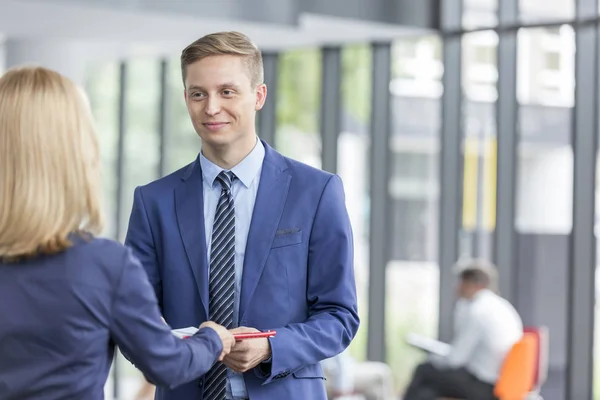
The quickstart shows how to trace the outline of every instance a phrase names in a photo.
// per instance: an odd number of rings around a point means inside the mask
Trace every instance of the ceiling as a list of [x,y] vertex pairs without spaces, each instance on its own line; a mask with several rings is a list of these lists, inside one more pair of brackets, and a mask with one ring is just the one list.
[[[98,52],[108,51],[129,54],[173,54],[178,52],[190,42],[207,33],[224,30],[236,30],[246,33],[263,51],[275,51],[297,47],[388,40],[403,36],[431,33],[427,29],[303,12],[299,12],[295,22],[267,22],[257,19],[226,18],[223,12],[207,17],[200,13],[168,12],[160,9],[139,7],[139,2],[148,0],[124,0],[125,7],[111,6],[111,0],[0,0],[0,34],[6,38],[43,38],[47,40],[60,40],[84,43],[88,46],[95,46]],[[280,1],[285,0],[258,0],[259,2]]]

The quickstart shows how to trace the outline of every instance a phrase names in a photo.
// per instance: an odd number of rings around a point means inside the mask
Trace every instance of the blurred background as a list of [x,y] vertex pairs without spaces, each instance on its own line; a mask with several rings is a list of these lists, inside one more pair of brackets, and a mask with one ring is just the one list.
[[[599,103],[598,0],[37,0],[0,0],[0,70],[24,63],[37,63],[59,70],[80,84],[88,93],[99,130],[103,159],[104,203],[109,223],[103,235],[123,241],[135,188],[193,161],[201,147],[186,111],[178,56],[185,46],[206,33],[233,29],[248,34],[263,51],[268,97],[266,107],[259,113],[258,134],[283,154],[342,176],[355,236],[355,267],[362,325],[349,353],[358,361],[382,361],[391,367],[396,392],[401,392],[423,356],[404,342],[408,331],[450,340],[455,281],[450,267],[462,257],[487,257],[499,266],[501,293],[515,305],[526,325],[546,325],[550,331],[549,378],[541,393],[547,400],[600,399],[600,348],[600,330],[595,327],[597,280],[597,152]],[[118,357],[106,387],[107,398],[132,399],[144,380],[128,361]]]

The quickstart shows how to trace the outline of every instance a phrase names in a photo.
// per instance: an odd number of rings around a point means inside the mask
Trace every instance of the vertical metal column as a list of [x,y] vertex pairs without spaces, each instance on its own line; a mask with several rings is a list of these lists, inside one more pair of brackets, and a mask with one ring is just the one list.
[[[461,69],[461,36],[457,34],[449,34],[444,37],[443,46],[443,61],[444,65],[442,107],[441,149],[440,158],[440,183],[439,260],[440,277],[439,310],[439,320],[438,335],[440,340],[447,341],[451,340],[453,323],[454,279],[452,268],[458,258],[459,238],[462,210],[462,168],[461,145],[462,137],[461,110],[462,106]],[[441,0],[441,24],[443,31],[448,32],[459,31],[461,27],[462,7],[462,0]]]
[[258,135],[270,145],[275,147],[276,115],[276,102],[277,92],[278,70],[278,53],[262,53],[264,69],[264,82],[267,86],[267,99],[262,109],[258,114],[258,127],[257,131]]
[[320,120],[320,130],[322,145],[322,169],[335,174],[337,170],[337,158],[338,138],[341,128],[341,49],[338,47],[326,47],[322,49],[322,74]]
[[[574,157],[573,196],[573,224],[570,245],[568,316],[567,363],[566,399],[593,399],[593,356],[595,285],[595,257],[596,239],[594,234],[595,208],[596,164],[598,133],[597,115],[598,111],[598,41],[597,26],[593,24],[582,24],[576,27],[575,93],[574,126],[572,140]],[[579,22],[587,17],[598,16],[597,0],[576,0],[576,17]]]
[[389,257],[388,247],[390,230],[390,197],[388,188],[390,173],[390,150],[389,139],[391,134],[390,95],[389,87],[391,76],[391,43],[374,43],[372,47],[372,71],[371,144],[370,161],[371,165],[370,176],[370,254],[368,324],[367,358],[372,361],[386,362],[385,324],[386,288],[385,284],[386,268]]
[[[121,222],[123,199],[124,173],[125,161],[125,145],[126,123],[126,99],[127,77],[127,65],[125,61],[120,64],[119,85],[118,120],[118,141],[116,175],[116,186],[115,213],[115,238],[121,241]],[[119,350],[115,348],[115,356],[113,360],[113,398],[116,400],[120,398],[120,391],[118,354]]]
[[[516,305],[516,282],[517,272],[515,218],[516,197],[517,133],[517,99],[516,95],[517,79],[517,30],[500,30],[497,53],[498,57],[498,78],[497,87],[498,93],[496,121],[497,125],[497,193],[495,247],[494,252],[499,278],[499,288],[502,295]],[[518,18],[518,0],[503,0],[499,2],[498,13],[498,19],[501,27],[509,26],[516,23]]]
[[167,171],[167,149],[168,145],[166,137],[167,133],[169,117],[168,99],[169,95],[168,86],[168,61],[164,58],[160,63],[160,89],[159,110],[158,108],[159,116],[158,132],[159,134],[159,154],[158,177],[163,177]]

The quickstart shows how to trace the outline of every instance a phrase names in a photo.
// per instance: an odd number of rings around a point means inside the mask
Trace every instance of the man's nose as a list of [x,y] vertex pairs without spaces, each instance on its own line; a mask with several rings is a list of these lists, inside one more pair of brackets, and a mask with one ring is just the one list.
[[208,97],[205,103],[205,107],[204,111],[207,115],[212,116],[218,114],[220,111],[220,103],[218,98],[214,96],[208,96]]

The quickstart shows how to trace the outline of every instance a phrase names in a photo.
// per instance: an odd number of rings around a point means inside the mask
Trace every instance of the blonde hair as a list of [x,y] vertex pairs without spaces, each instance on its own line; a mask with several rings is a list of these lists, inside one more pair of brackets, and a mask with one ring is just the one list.
[[219,32],[206,35],[190,44],[182,51],[181,60],[182,77],[185,85],[186,73],[187,67],[193,63],[209,56],[228,55],[243,57],[246,65],[251,83],[254,86],[264,83],[264,74],[262,56],[260,51],[254,43],[244,34],[237,32],[230,31],[228,32]]
[[8,260],[62,251],[72,245],[68,237],[72,234],[98,234],[102,228],[102,219],[99,194],[100,178],[100,166],[99,151],[89,107],[83,95],[73,82],[54,71],[39,67],[22,67],[8,70],[0,79],[0,259]]

